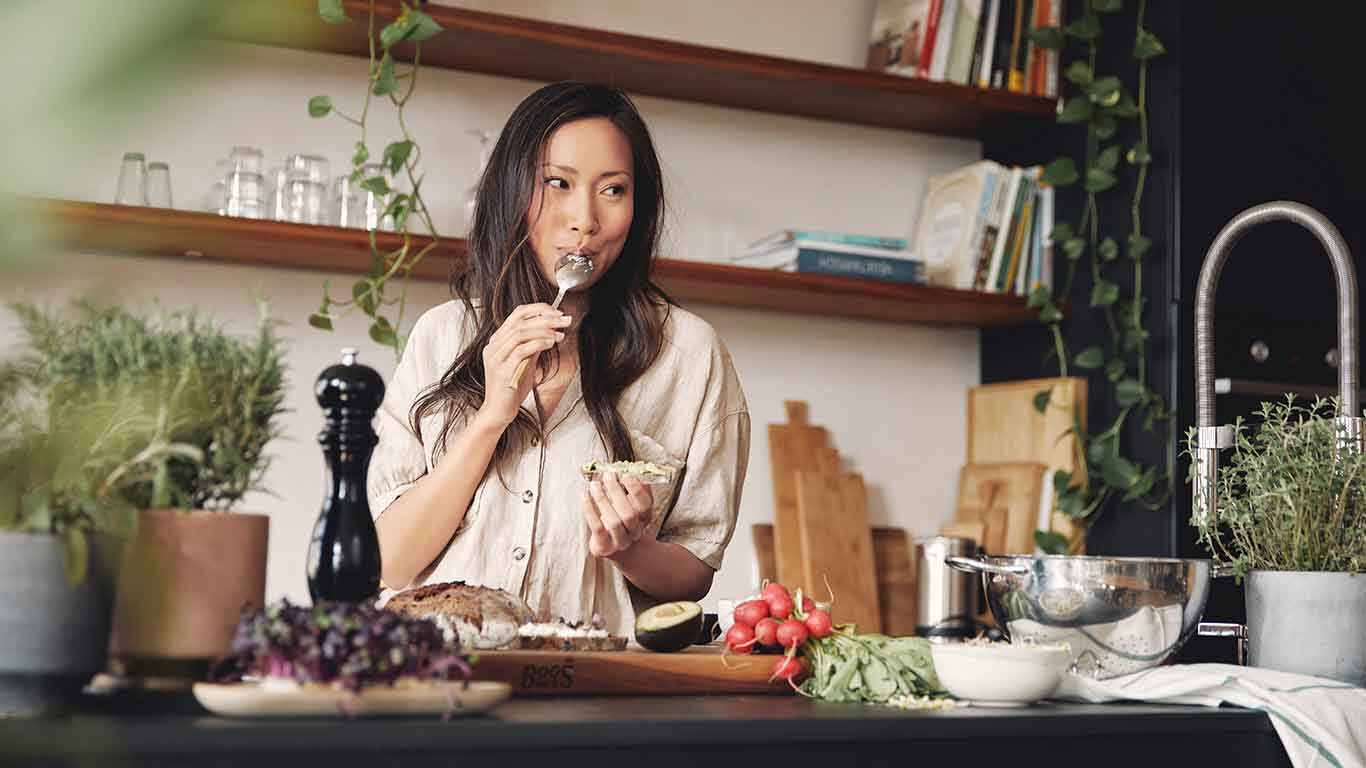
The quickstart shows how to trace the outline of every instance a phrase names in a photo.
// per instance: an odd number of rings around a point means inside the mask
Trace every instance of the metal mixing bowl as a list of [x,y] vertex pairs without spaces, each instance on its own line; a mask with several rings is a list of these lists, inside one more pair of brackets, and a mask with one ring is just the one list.
[[974,558],[946,557],[946,563],[955,568],[981,574],[988,604],[999,625],[1013,643],[1066,643],[1071,650],[1074,671],[1102,680],[1159,665],[1175,653],[1196,630],[1206,602],[1211,571],[1209,559],[1117,558],[1086,556],[1007,556]]

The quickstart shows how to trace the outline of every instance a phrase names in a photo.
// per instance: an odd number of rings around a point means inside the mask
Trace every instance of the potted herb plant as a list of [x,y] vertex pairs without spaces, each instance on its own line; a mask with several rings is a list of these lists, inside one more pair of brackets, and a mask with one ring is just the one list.
[[[263,606],[269,518],[258,514],[226,514],[247,492],[257,489],[270,461],[265,447],[277,435],[284,394],[282,348],[264,304],[254,337],[238,339],[195,311],[137,313],[127,309],[79,302],[66,312],[46,312],[22,305],[16,306],[31,354],[24,376],[55,412],[79,406],[81,400],[116,392],[141,404],[133,412],[147,416],[156,448],[125,464],[116,480],[122,504],[138,510],[136,532],[124,549],[114,611],[110,656],[130,663],[147,660],[204,661],[229,651],[236,623],[245,605]],[[111,438],[127,440],[123,424],[111,424]]]
[[1336,400],[1318,399],[1306,407],[1288,395],[1283,402],[1264,403],[1256,415],[1261,423],[1254,433],[1238,420],[1234,448],[1220,469],[1217,487],[1219,515],[1216,524],[1196,517],[1201,541],[1209,548],[1216,562],[1245,580],[1250,664],[1366,685],[1366,454],[1340,447],[1333,418],[1339,408]]

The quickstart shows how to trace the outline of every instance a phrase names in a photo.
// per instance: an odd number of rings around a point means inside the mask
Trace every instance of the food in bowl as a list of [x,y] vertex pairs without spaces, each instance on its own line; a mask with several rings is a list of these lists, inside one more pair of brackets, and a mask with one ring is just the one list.
[[992,643],[946,643],[932,645],[931,649],[935,670],[942,685],[955,699],[966,700],[977,706],[1025,706],[1051,696],[1057,688],[1071,663],[1071,651],[1066,645],[1051,645]]

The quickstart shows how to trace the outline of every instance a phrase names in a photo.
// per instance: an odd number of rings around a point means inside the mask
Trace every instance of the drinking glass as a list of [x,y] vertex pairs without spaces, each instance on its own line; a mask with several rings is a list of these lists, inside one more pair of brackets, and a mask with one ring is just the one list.
[[268,218],[278,221],[286,220],[285,196],[284,189],[288,178],[286,170],[281,166],[274,166],[266,176],[268,186],[267,195],[267,202]]
[[256,219],[262,218],[264,207],[263,195],[264,187],[264,177],[259,173],[235,170],[225,176],[225,194],[224,209],[225,215]]
[[230,165],[229,171],[241,171],[258,174],[263,172],[263,151],[256,147],[239,145],[232,147],[229,157]]
[[333,181],[331,199],[331,223],[341,227],[364,228],[366,221],[365,211],[362,201],[361,191],[358,184],[353,184],[348,176],[339,176]]
[[167,208],[173,208],[170,177],[168,165],[163,162],[153,162],[148,164],[147,189],[147,205],[154,207]]
[[325,157],[310,154],[296,153],[287,155],[284,168],[287,174],[287,178],[291,180],[301,180],[319,183],[325,185],[330,182],[330,163]]
[[115,203],[126,205],[143,206],[147,205],[147,179],[145,159],[143,153],[129,152],[124,154],[116,190]]
[[325,199],[326,195],[326,188],[324,184],[299,178],[291,178],[286,183],[284,192],[285,200],[285,221],[310,224],[324,224],[327,220]]
[[225,179],[229,168],[229,161],[226,157],[218,159],[215,163],[212,182],[201,202],[201,207],[204,211],[216,213],[220,215],[226,215],[225,207],[226,191]]

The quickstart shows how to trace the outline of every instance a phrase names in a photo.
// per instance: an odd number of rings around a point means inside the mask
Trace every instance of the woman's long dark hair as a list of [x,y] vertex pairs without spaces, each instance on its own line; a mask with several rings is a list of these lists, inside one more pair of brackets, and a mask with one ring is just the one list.
[[[578,329],[583,401],[612,460],[635,460],[629,433],[616,407],[622,392],[648,369],[661,350],[663,325],[672,302],[648,277],[664,214],[663,184],[659,163],[649,131],[633,103],[624,93],[609,87],[572,82],[548,85],[531,94],[516,108],[499,136],[479,185],[468,246],[468,265],[451,278],[452,293],[463,301],[476,329],[472,338],[440,380],[423,391],[410,412],[411,425],[420,438],[422,418],[433,413],[445,414],[437,455],[444,455],[453,425],[482,405],[485,395],[482,350],[510,313],[519,305],[549,301],[558,290],[544,276],[529,242],[529,208],[542,174],[542,152],[551,134],[560,126],[579,119],[605,117],[613,123],[632,146],[634,215],[622,252],[610,268],[591,288],[591,307]],[[491,464],[501,469],[504,460],[539,434],[539,421],[523,408],[498,442]],[[541,377],[559,367],[558,346],[542,357]]]

